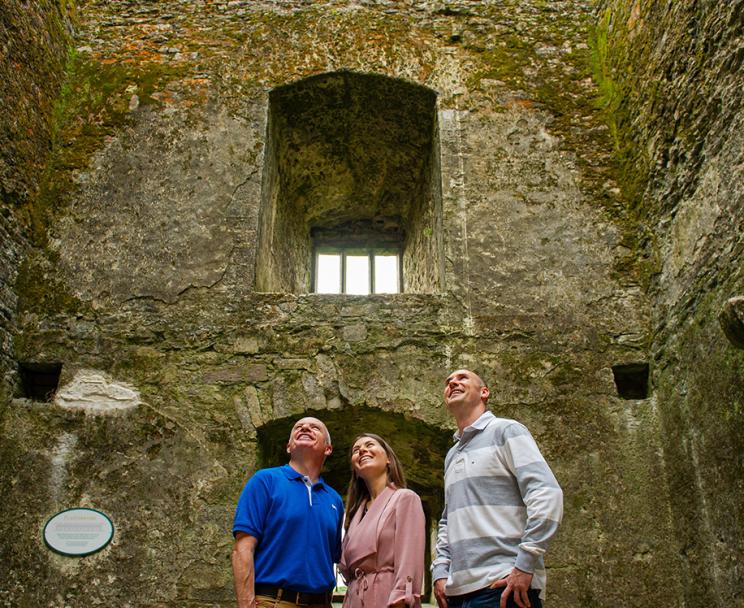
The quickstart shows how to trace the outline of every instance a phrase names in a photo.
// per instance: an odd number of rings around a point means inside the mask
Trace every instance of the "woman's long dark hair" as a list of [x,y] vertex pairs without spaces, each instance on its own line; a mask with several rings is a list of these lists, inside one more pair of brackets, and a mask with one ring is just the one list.
[[[370,499],[369,491],[364,480],[358,476],[352,464],[351,469],[351,478],[348,487],[346,509],[346,517],[343,529],[348,530],[349,525],[357,510]],[[355,443],[360,439],[365,437],[370,438],[378,442],[384,450],[389,461],[387,471],[388,485],[392,484],[397,488],[407,488],[405,478],[401,464],[391,446],[381,436],[371,433],[363,433],[356,436],[352,443],[352,450]]]

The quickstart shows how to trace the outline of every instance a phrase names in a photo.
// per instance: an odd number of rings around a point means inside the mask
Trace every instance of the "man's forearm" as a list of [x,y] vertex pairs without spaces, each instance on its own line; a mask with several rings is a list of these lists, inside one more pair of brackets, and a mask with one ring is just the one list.
[[442,578],[448,578],[451,559],[448,536],[447,519],[447,511],[445,507],[442,517],[439,522],[435,550],[436,554],[431,566],[432,576],[432,580],[436,580]]
[[253,548],[245,547],[236,546],[233,550],[231,557],[235,590],[238,608],[255,608],[255,586]]
[[516,561],[515,566],[524,572],[533,573],[538,557],[544,554],[551,539],[555,534],[559,526],[562,516],[563,503],[561,490],[557,483],[534,482],[532,486],[522,498],[527,508],[527,518]]
[[562,491],[552,471],[540,452],[536,443],[526,427],[518,423],[512,423],[505,432],[505,441],[500,450],[503,460],[507,462],[520,490],[527,514],[526,520],[515,565],[521,571],[530,573],[534,572],[537,561],[545,552],[549,541],[555,534],[562,518],[563,504]]
[[431,565],[432,578],[434,589],[434,593],[438,608],[448,608],[448,603],[445,592],[445,584],[448,577],[451,560],[449,546],[447,528],[446,507],[445,511],[439,523],[436,545],[436,556]]

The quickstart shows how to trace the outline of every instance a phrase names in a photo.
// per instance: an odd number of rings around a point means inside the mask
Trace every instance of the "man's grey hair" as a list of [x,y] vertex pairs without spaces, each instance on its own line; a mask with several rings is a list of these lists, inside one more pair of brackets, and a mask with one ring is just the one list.
[[322,421],[319,421],[322,423],[323,427],[325,430],[325,436],[327,445],[332,445],[331,436],[326,424]]

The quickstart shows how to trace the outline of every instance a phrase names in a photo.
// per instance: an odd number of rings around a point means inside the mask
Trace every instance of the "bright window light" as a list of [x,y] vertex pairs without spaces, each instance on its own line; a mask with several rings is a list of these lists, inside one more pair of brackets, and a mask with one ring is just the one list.
[[316,251],[314,292],[321,294],[342,294],[359,295],[400,293],[402,282],[400,274],[400,256],[389,248],[331,247],[326,247],[321,251]]
[[370,260],[368,255],[346,255],[346,273],[345,282],[346,288],[345,293],[356,295],[366,295],[370,294],[369,275]]
[[317,266],[316,289],[316,293],[337,294],[341,293],[341,254],[319,254],[317,257]]
[[398,276],[398,255],[374,255],[374,285],[375,293],[399,293]]

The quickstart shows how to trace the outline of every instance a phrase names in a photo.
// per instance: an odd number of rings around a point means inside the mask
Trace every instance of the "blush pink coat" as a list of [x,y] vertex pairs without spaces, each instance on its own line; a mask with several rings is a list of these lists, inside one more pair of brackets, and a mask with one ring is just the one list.
[[409,607],[419,608],[421,604],[420,596],[423,576],[425,543],[425,520],[420,498],[412,490],[389,487],[379,494],[364,517],[361,508],[354,514],[343,542],[342,554],[339,568],[347,582],[348,587],[342,608],[384,608],[402,601]]

